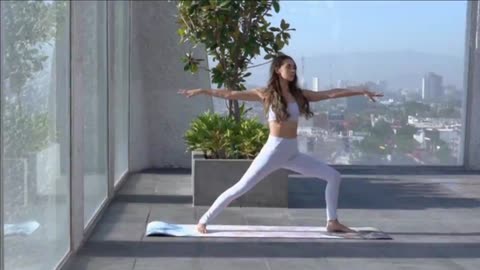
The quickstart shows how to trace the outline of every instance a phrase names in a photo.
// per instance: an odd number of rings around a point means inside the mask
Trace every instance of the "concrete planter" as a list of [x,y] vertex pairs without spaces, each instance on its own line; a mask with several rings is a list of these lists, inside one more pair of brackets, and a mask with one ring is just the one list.
[[[230,159],[205,159],[202,153],[198,152],[192,152],[192,172],[193,206],[210,206],[220,194],[239,181],[252,162],[254,160]],[[252,189],[234,201],[228,206],[251,207],[288,207],[288,175],[291,171],[281,169],[272,173],[265,178]]]

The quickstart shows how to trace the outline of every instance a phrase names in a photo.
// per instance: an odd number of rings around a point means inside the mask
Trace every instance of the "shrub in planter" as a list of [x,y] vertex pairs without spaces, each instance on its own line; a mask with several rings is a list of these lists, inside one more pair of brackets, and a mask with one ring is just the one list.
[[246,112],[244,104],[240,108],[240,122],[235,121],[234,117],[208,111],[200,115],[192,121],[190,127],[185,133],[184,139],[187,145],[187,150],[192,151],[201,151],[206,159],[253,159],[259,152],[265,143],[268,137],[268,129],[257,118],[245,118]]

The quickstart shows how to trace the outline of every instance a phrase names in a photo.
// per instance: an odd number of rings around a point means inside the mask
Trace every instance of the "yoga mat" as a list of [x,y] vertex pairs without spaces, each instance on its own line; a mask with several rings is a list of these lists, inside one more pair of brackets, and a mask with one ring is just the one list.
[[310,238],[341,239],[392,239],[389,235],[373,227],[350,227],[358,232],[352,233],[337,233],[327,232],[324,227],[316,226],[274,226],[252,225],[222,225],[212,224],[207,226],[207,234],[202,234],[196,231],[196,224],[177,224],[160,221],[153,221],[147,224],[146,231],[146,236],[187,237],[219,237],[234,238],[238,237],[249,238]]

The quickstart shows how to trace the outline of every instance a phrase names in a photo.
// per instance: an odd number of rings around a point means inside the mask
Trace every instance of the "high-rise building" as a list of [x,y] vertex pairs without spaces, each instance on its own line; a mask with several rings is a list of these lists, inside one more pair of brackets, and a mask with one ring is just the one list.
[[349,86],[350,82],[346,80],[338,80],[337,83],[337,87],[340,88],[344,88],[348,86]]
[[313,91],[317,91],[317,92],[319,91],[318,78],[319,77],[313,77],[312,84],[312,89]]
[[382,92],[383,92],[387,91],[387,87],[388,87],[387,81],[383,80],[378,80],[376,84],[377,84],[377,89],[375,90]]
[[438,99],[443,97],[444,95],[444,91],[442,83],[443,79],[442,76],[436,74],[432,72],[428,72],[422,79],[422,84],[421,95],[423,100],[431,101],[434,100],[438,100]]

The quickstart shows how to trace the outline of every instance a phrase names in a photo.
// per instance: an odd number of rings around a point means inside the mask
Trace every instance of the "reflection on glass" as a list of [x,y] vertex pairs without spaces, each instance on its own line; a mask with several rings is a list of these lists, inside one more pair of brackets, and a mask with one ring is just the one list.
[[2,58],[3,58],[1,87],[2,97],[2,135],[3,143],[2,168],[4,179],[4,233],[5,269],[53,269],[68,251],[70,242],[69,223],[70,126],[69,103],[69,3],[65,1],[4,1],[2,5]]
[[107,40],[106,29],[106,1],[85,1],[83,2],[78,2],[78,15],[81,22],[81,31],[76,33],[79,51],[76,53],[82,57],[78,57],[79,61],[75,63],[78,67],[78,72],[74,75],[79,77],[77,88],[82,90],[84,94],[83,100],[85,117],[83,129],[84,161],[83,171],[84,183],[84,226],[88,224],[107,196],[107,75],[106,64],[107,60],[106,45]]

